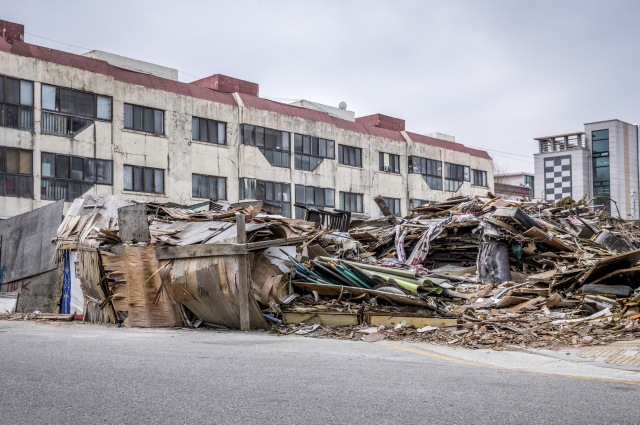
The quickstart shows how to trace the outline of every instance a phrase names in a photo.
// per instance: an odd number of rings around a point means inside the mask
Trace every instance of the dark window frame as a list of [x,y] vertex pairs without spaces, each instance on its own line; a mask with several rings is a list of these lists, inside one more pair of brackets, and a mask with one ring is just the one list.
[[[611,193],[611,170],[610,149],[610,132],[608,128],[606,129],[596,130],[592,131],[591,137],[592,149],[592,170],[593,196],[603,196],[610,197]],[[603,206],[606,211],[610,211],[611,207],[611,201],[604,198],[596,198],[594,201],[594,206]],[[607,151],[594,149],[594,141],[607,140]],[[596,180],[596,175],[599,170],[603,170],[607,169],[608,178],[604,179]],[[608,158],[607,165],[596,165],[599,159]]]
[[[166,182],[165,170],[156,168],[150,167],[137,166],[128,164],[123,164],[123,191],[127,191],[131,192],[164,195],[166,192],[165,184]],[[146,170],[153,170],[152,174],[153,178],[152,186],[154,187],[154,191],[148,191],[144,190],[145,186],[145,180]],[[131,167],[132,177],[131,185],[131,189],[124,189],[124,179],[125,167]],[[163,175],[162,184],[162,192],[155,192],[155,171],[162,171]],[[142,180],[140,183],[142,190],[135,190],[136,185],[135,178],[135,169],[141,169],[141,176]]]
[[[93,120],[105,122],[113,122],[113,96],[105,95],[87,91],[54,85],[53,84],[41,83],[41,104],[42,110],[47,112],[89,120]],[[93,112],[91,116],[83,115],[78,113],[78,98],[76,98],[76,113],[64,112],[62,110],[62,90],[64,90],[93,96]],[[51,109],[45,108],[43,101],[44,97],[43,93],[45,86],[53,87],[56,89],[55,98],[55,109]],[[98,118],[98,97],[108,98],[110,101],[110,118]]]
[[[166,124],[165,111],[160,109],[133,104],[128,103],[124,103],[123,110],[126,117],[126,113],[125,111],[127,107],[131,107],[131,127],[126,127],[126,118],[123,121],[123,129],[137,131],[153,135],[165,136],[165,126]],[[155,130],[156,124],[155,112],[160,112],[162,115],[162,132],[158,134]],[[150,110],[152,119],[151,127],[152,131],[145,131],[145,113]],[[135,109],[140,107],[142,115],[141,120],[142,126],[141,130],[136,128],[136,119],[138,114]]]
[[416,208],[422,205],[428,204],[434,202],[438,202],[436,201],[425,200],[419,199],[410,199],[409,204],[409,209]]
[[[471,184],[475,186],[484,187],[488,187],[487,172],[482,170],[472,169],[470,171],[471,180]],[[480,179],[480,185],[478,182],[478,176]]]
[[[362,168],[362,148],[351,146],[339,144],[338,147],[338,163],[344,165],[360,168]],[[353,151],[353,155],[351,154]]]
[[[261,200],[283,208],[283,216],[287,217],[291,217],[291,183],[271,181],[244,177],[239,177],[239,199],[252,199]],[[255,193],[247,193],[245,190],[245,184],[244,180],[252,181],[254,182],[253,187],[249,192],[253,191]],[[273,192],[273,199],[268,199],[267,189],[271,185]],[[260,188],[261,184],[265,189],[265,194],[263,197],[259,196]],[[277,190],[279,184],[281,189],[280,194],[281,201],[277,199]],[[288,187],[288,200],[284,200],[286,191],[284,187]]]
[[[29,131],[34,131],[35,91],[35,84],[33,81],[0,74],[0,83],[1,87],[0,94],[0,127],[10,128],[18,130]],[[15,80],[18,81],[17,103],[7,101],[7,79]],[[26,104],[22,104],[22,82],[26,82],[31,84],[31,105]],[[6,116],[8,107],[11,108],[17,108],[17,124],[15,127],[7,125]],[[25,125],[23,121],[25,117],[23,111],[30,111],[29,125]]]
[[[210,119],[194,116],[192,116],[192,140],[208,143],[216,145],[227,145],[227,123],[225,122]],[[212,123],[216,123],[216,141],[211,141],[210,127]],[[200,122],[203,120],[206,122],[206,127],[207,135],[206,140],[203,140],[201,132],[202,127]],[[224,124],[224,136],[223,143],[219,143],[219,124]],[[194,133],[195,125],[194,127],[195,120],[198,120],[198,138],[194,138]]]
[[401,214],[401,202],[400,204],[401,199],[399,198],[383,197],[383,199],[386,205],[390,210],[393,215],[396,215]]
[[[95,185],[113,186],[114,171],[113,166],[113,160],[99,158],[75,156],[76,155],[60,154],[42,151],[41,156],[40,170],[41,176],[41,199],[46,200],[58,200],[62,199],[68,202],[72,202],[76,198],[71,198],[71,192],[69,189],[70,184],[77,184],[81,185],[81,194],[89,190]],[[110,174],[111,182],[98,182],[98,160],[110,166]],[[69,178],[58,177],[58,157],[67,158]],[[73,164],[73,159],[82,160],[83,167],[82,169],[83,179],[72,178]],[[53,176],[46,176],[43,172],[44,158],[49,155],[53,155]],[[86,180],[86,177],[89,161],[93,161],[93,172],[94,176],[93,180]],[[46,190],[49,187],[54,191],[53,195],[47,197]],[[58,184],[63,182],[66,186],[65,192],[55,189],[63,187]],[[45,182],[51,182],[52,186],[48,186]],[[60,196],[64,192],[64,197]]]
[[[227,200],[228,195],[227,192],[227,177],[205,175],[196,173],[192,173],[192,198],[220,200]],[[197,197],[195,194],[194,177],[196,177],[199,179],[206,178],[210,180],[208,184],[210,189],[211,182],[213,179],[216,183],[216,193],[219,194],[220,181],[224,182],[223,183],[224,189],[224,197],[222,198],[218,197],[214,198],[210,198],[209,196],[201,196],[200,189],[201,187],[199,183],[197,188],[198,192]]]
[[[290,132],[249,124],[243,124],[240,126],[241,136],[241,143],[247,145],[257,147],[270,164],[271,166],[283,168],[291,168],[291,137]],[[273,138],[271,146],[267,146],[267,135],[269,132]],[[262,139],[260,145],[259,138],[259,134],[262,134]],[[276,132],[280,133],[279,139]]]
[[[348,211],[356,213],[364,213],[364,201],[363,194],[349,192],[345,192],[339,191],[339,209],[341,210]],[[355,197],[356,206],[356,210],[349,209],[351,202],[351,198]],[[358,199],[360,200],[361,209],[359,210],[357,209]],[[349,208],[347,205],[347,196],[349,199]]]
[[[385,152],[379,152],[379,171],[392,173],[399,174],[401,173],[400,168],[400,155],[393,154]],[[384,170],[384,158],[385,154],[389,156],[389,170]]]
[[408,174],[420,174],[430,189],[439,191],[443,190],[444,185],[443,172],[443,166],[442,161],[416,156],[408,156]]
[[[294,185],[295,197],[295,216],[300,219],[305,219],[306,211],[297,205],[302,205],[316,208],[322,210],[326,208],[335,208],[335,189],[331,188],[326,188],[315,186],[299,185]],[[309,198],[307,191],[311,192],[313,199],[312,203],[306,202]],[[323,202],[319,202],[319,191],[322,191],[322,196]],[[305,195],[299,198],[300,189]],[[326,202],[330,198],[330,203]]]
[[[294,141],[294,167],[296,170],[307,171],[313,171],[322,163],[324,159],[331,159],[335,160],[335,140],[333,140],[296,133],[295,132],[293,137]],[[324,155],[321,154],[323,142],[324,142]],[[304,166],[308,163],[308,169]],[[331,149],[328,147],[331,143]],[[311,165],[315,163],[315,167]]]
[[[0,197],[8,197],[28,199],[34,199],[34,192],[33,188],[34,182],[34,172],[33,155],[34,151],[30,150],[4,146],[0,146]],[[17,151],[18,165],[18,172],[9,172],[7,164],[8,159],[7,150]],[[22,152],[30,153],[31,159],[31,173],[25,173],[20,171],[20,156]],[[6,195],[6,176],[11,177],[15,177],[17,180],[17,185],[15,189],[16,195]],[[30,193],[26,196],[21,196],[21,182],[23,181],[29,182],[26,186],[30,187]]]
[[[464,165],[452,163],[445,162],[444,166],[445,170],[445,191],[456,193],[465,182],[470,182],[470,167]],[[453,189],[457,185],[454,191]]]

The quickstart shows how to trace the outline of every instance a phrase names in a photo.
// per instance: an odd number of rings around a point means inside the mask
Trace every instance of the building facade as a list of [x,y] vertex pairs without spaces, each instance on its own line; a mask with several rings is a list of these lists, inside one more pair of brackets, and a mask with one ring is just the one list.
[[68,203],[85,193],[118,195],[132,199],[193,204],[211,199],[229,202],[259,199],[282,207],[284,216],[297,216],[295,204],[350,211],[373,218],[380,214],[372,197],[382,195],[395,213],[406,214],[411,206],[461,195],[471,196],[484,194],[493,187],[492,160],[488,153],[453,142],[406,131],[404,120],[378,114],[349,120],[324,111],[320,104],[309,102],[310,107],[289,105],[260,98],[258,84],[219,75],[188,83],[178,82],[175,70],[101,52],[92,52],[82,56],[23,43],[23,26],[1,21],[5,35],[0,41],[0,217],[14,216],[61,199]]
[[521,172],[516,173],[508,173],[496,174],[494,175],[495,187],[495,194],[506,199],[515,200],[521,200],[523,197],[530,198],[534,197],[534,182],[535,178],[533,174]]
[[618,120],[611,120],[585,124],[584,132],[579,132],[534,139],[539,143],[539,153],[534,155],[535,167],[535,196],[554,201],[570,195],[575,201],[584,198],[588,202],[591,198],[596,197],[590,205],[605,208],[614,215],[626,219],[637,219],[639,214],[638,195],[639,186],[638,157],[638,126]]

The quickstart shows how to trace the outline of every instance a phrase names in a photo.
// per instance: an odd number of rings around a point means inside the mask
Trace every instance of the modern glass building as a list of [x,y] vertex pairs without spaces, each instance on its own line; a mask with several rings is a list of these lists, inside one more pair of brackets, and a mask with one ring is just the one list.
[[638,219],[639,208],[638,201],[639,180],[638,163],[638,126],[618,120],[611,120],[585,124],[584,131],[534,139],[539,143],[539,153],[534,155],[535,165],[534,196],[553,201],[569,196],[576,200],[583,198],[594,208],[603,208],[624,219]]

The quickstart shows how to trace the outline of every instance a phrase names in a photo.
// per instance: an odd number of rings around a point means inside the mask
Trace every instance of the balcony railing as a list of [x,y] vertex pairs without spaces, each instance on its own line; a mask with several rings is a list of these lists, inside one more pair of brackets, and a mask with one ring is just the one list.
[[42,111],[42,132],[45,133],[54,134],[68,137],[72,137],[79,133],[95,122],[93,120],[70,116]]
[[586,149],[586,143],[585,138],[580,135],[575,135],[573,136],[552,138],[544,140],[539,140],[540,146],[540,153],[551,152],[555,152],[571,150],[582,149]]

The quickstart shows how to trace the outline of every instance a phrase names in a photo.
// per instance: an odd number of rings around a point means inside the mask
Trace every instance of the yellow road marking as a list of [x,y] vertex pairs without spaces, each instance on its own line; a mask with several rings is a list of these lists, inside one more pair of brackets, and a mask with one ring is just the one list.
[[640,382],[626,381],[611,379],[576,376],[541,372],[513,369],[474,362],[459,359],[429,352],[422,350],[415,349],[392,343],[379,341],[376,344],[407,352],[426,356],[452,362],[466,365],[483,367],[492,369],[503,370],[533,374],[577,379],[626,384],[640,386]]

